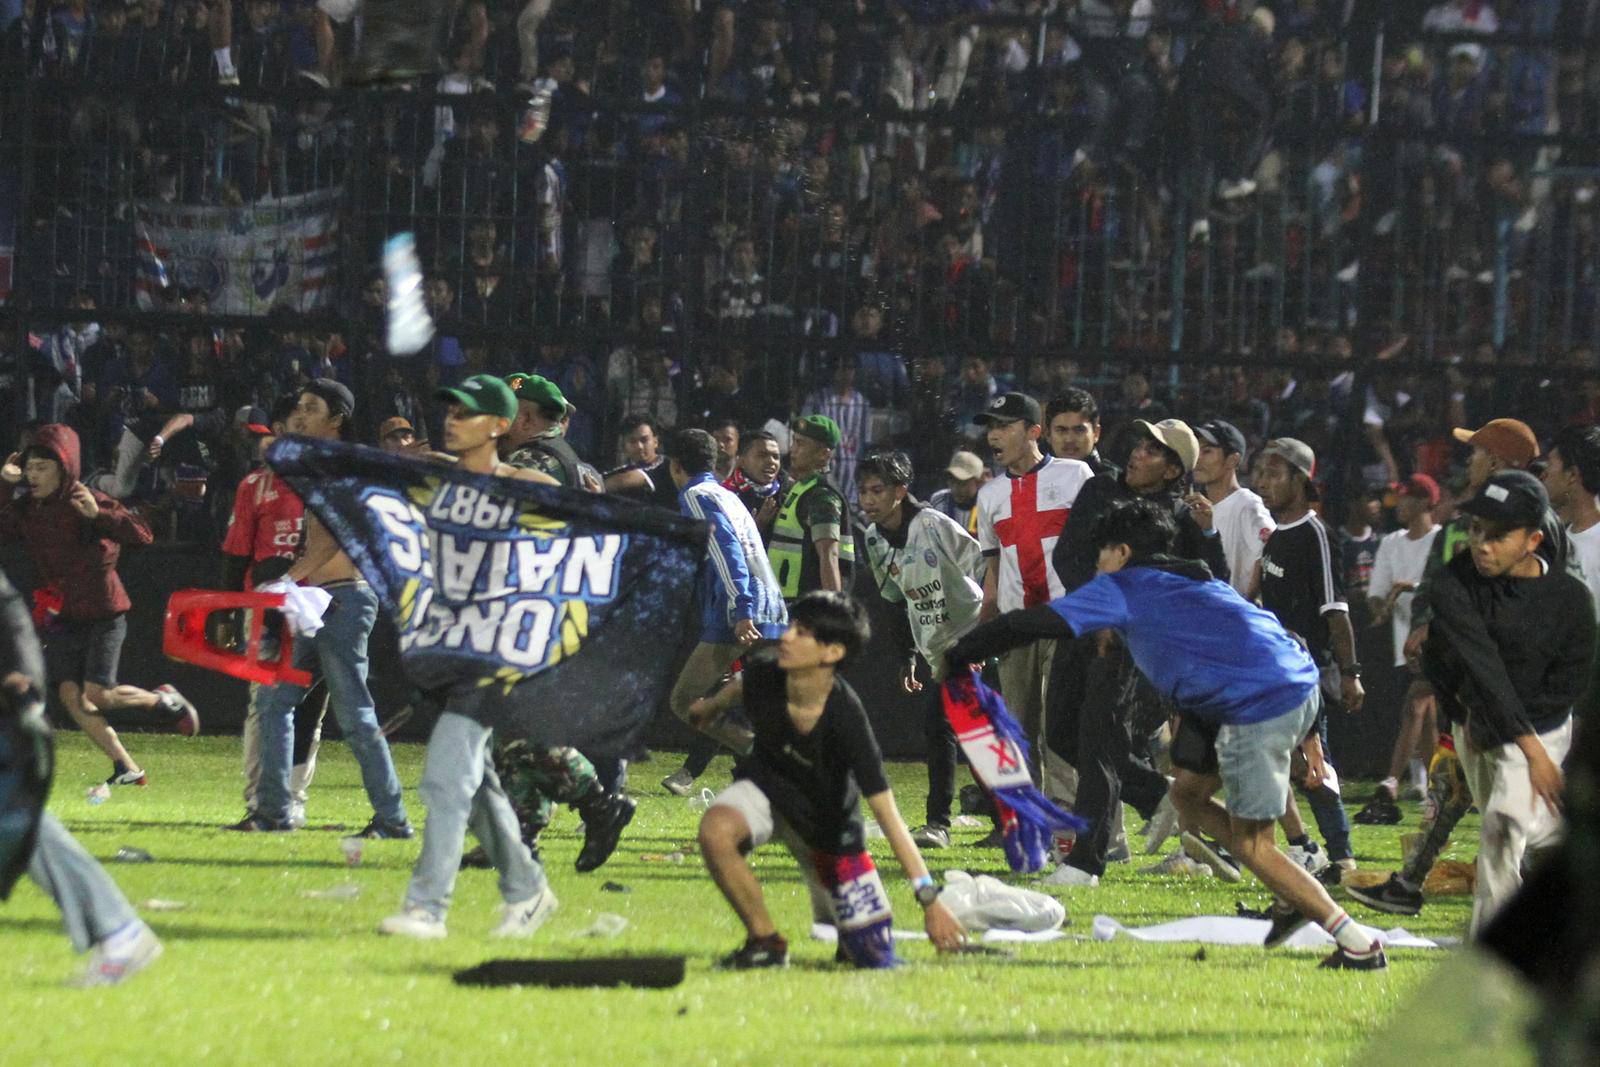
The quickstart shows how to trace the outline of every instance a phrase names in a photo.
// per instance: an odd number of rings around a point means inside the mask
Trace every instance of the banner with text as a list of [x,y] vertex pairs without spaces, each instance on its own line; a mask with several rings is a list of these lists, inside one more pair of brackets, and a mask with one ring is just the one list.
[[267,458],[329,530],[378,594],[398,627],[403,665],[412,681],[438,701],[510,735],[577,747],[594,756],[625,753],[670,686],[678,635],[698,617],[694,601],[697,573],[705,554],[707,526],[672,513],[605,496],[459,471],[443,463],[390,455],[374,449],[299,438],[279,438]]

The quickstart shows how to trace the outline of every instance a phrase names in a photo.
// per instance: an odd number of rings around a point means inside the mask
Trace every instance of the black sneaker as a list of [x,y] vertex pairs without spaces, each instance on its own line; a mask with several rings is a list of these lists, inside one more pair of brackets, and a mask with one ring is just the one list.
[[1270,926],[1263,943],[1264,948],[1271,949],[1279,947],[1299,930],[1310,923],[1309,918],[1284,902],[1275,900],[1269,911]]
[[575,861],[575,869],[580,873],[586,873],[601,867],[615,851],[623,831],[635,815],[637,802],[625,795],[615,794],[586,814],[584,843]]
[[280,821],[267,819],[251,811],[240,822],[224,826],[225,830],[237,832],[270,832],[274,833],[291,832],[293,828],[288,821]]
[[1354,815],[1352,821],[1364,825],[1398,825],[1402,820],[1402,813],[1395,798],[1384,789],[1379,789],[1370,802]]
[[1398,874],[1392,874],[1388,880],[1376,886],[1367,887],[1345,886],[1345,892],[1351,897],[1372,909],[1391,914],[1417,916],[1423,908],[1424,896],[1420,890],[1411,888],[1400,881]]
[[415,830],[409,822],[396,824],[374,817],[362,830],[352,836],[365,839],[411,839],[415,837]]
[[740,948],[722,959],[718,966],[722,969],[740,970],[781,967],[788,965],[787,942],[781,935],[775,934],[761,939],[751,938]]
[[1387,960],[1383,949],[1375,944],[1371,952],[1362,956],[1354,956],[1348,953],[1341,947],[1320,962],[1319,969],[1341,969],[1363,971],[1379,971],[1387,969]]

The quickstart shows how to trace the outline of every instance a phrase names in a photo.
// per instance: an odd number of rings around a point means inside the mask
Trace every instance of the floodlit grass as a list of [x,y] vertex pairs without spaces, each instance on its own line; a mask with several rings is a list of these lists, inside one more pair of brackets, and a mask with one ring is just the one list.
[[[545,853],[561,908],[534,940],[497,945],[486,939],[498,902],[492,872],[463,871],[446,941],[421,943],[379,938],[373,926],[398,905],[418,842],[371,842],[361,867],[346,869],[333,824],[358,829],[370,815],[352,757],[341,743],[325,745],[312,796],[311,829],[292,835],[237,835],[217,828],[241,816],[238,739],[135,738],[152,783],[92,808],[83,791],[106,774],[106,764],[78,734],[59,738],[60,763],[52,808],[102,862],[127,845],[152,852],[152,864],[107,863],[131,901],[181,901],[183,911],[144,911],[168,949],[157,965],[122,988],[82,992],[60,986],[76,966],[49,901],[26,880],[0,912],[0,1062],[20,1064],[167,1063],[667,1063],[706,1066],[740,1063],[1059,1063],[1072,1054],[1100,1063],[1342,1063],[1388,1022],[1447,953],[1396,951],[1386,976],[1318,972],[1316,954],[1088,941],[1096,912],[1136,925],[1198,914],[1232,914],[1236,899],[1261,907],[1267,895],[1252,879],[1238,886],[1136,875],[1145,858],[1114,867],[1099,889],[1063,890],[1072,940],[1017,947],[1016,957],[938,960],[927,943],[901,944],[910,965],[892,973],[858,973],[832,965],[833,946],[809,941],[806,896],[785,851],[765,849],[757,863],[778,923],[792,941],[788,971],[720,974],[711,965],[742,937],[692,850],[695,813],[655,784],[677,764],[670,755],[634,769],[640,812],[613,861],[593,875],[572,872],[581,827],[569,813],[546,835]],[[452,985],[451,972],[496,956],[573,956],[675,952],[690,958],[687,981],[672,990],[468,990]],[[958,827],[956,848],[930,856],[934,868],[1002,873],[1001,853],[970,847],[984,830]],[[1444,898],[1406,926],[1426,935],[1459,935],[1468,911],[1466,898]],[[902,925],[921,927],[909,887],[880,839],[873,842]],[[1362,866],[1394,866],[1398,852],[1395,828],[1356,828]],[[926,780],[919,765],[895,765],[891,773],[908,822],[919,823]],[[607,941],[581,935],[602,911],[627,917],[627,931]],[[394,750],[403,782],[419,780],[422,748],[403,744]],[[1459,832],[1452,857],[1471,858],[1476,819]],[[347,885],[360,887],[354,899],[311,899],[305,893]],[[702,783],[718,788],[728,780],[725,760]],[[1368,924],[1393,924],[1351,903],[1352,913]],[[678,850],[689,853],[682,864],[658,858]]]

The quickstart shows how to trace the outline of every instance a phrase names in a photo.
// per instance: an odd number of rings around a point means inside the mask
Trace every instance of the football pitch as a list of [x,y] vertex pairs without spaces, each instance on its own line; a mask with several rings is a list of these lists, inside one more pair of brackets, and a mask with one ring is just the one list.
[[[1010,946],[1015,955],[938,958],[926,942],[901,942],[908,965],[890,973],[861,973],[833,965],[833,946],[810,940],[806,894],[786,851],[768,847],[756,859],[775,919],[792,944],[786,971],[727,973],[712,968],[743,936],[693,852],[696,812],[656,783],[678,763],[669,753],[631,771],[639,812],[612,861],[591,875],[573,873],[582,826],[565,810],[544,838],[544,855],[561,908],[532,940],[499,943],[487,939],[498,901],[492,871],[463,871],[444,941],[418,943],[377,937],[374,924],[397,908],[419,841],[369,841],[359,867],[347,868],[338,838],[370,817],[353,758],[339,741],[323,745],[306,830],[292,835],[240,835],[218,829],[241,816],[238,738],[135,737],[133,747],[152,777],[148,789],[124,788],[96,807],[83,794],[107,769],[80,734],[63,734],[51,808],[107,868],[166,944],[165,957],[123,987],[77,992],[61,985],[76,965],[50,901],[25,879],[0,911],[0,1061],[6,1064],[183,1063],[520,1063],[721,1065],[930,1063],[1331,1064],[1361,1059],[1366,1044],[1405,1014],[1450,951],[1395,950],[1386,975],[1318,971],[1319,953],[1090,940],[1096,913],[1134,926],[1267,904],[1265,889],[1247,875],[1242,885],[1137,874],[1149,862],[1134,837],[1134,863],[1114,865],[1099,888],[1056,890],[1068,910],[1067,940]],[[681,953],[689,959],[686,981],[672,989],[471,989],[453,984],[453,972],[496,957],[577,957]],[[1413,920],[1384,917],[1348,902],[1357,921],[1434,937],[1462,934],[1469,898],[1444,896]],[[1002,853],[973,847],[985,827],[957,827],[955,847],[928,855],[932,869],[1001,874]],[[1356,827],[1356,850],[1362,867],[1394,867],[1400,830],[1416,828],[1416,804],[1407,804],[1403,827]],[[882,838],[872,842],[901,927],[920,931],[920,911]],[[918,765],[893,764],[891,778],[908,823],[920,823],[926,776]],[[413,816],[420,824],[421,746],[400,744],[393,750]],[[1487,1038],[1450,1053],[1451,1064],[1519,1062]],[[1464,822],[1448,856],[1472,858],[1476,817]],[[623,916],[628,926],[614,937],[592,932],[599,914]],[[701,784],[720,789],[730,772],[722,759]],[[114,862],[121,848],[145,849],[151,862]],[[1352,785],[1354,811],[1369,788]]]

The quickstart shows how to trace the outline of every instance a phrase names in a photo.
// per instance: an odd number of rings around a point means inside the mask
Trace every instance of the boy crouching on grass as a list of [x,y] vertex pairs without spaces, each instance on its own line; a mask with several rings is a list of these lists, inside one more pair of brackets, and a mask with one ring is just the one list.
[[859,804],[862,794],[901,866],[913,882],[929,937],[940,951],[956,950],[965,938],[964,928],[945,906],[897,808],[885,774],[881,753],[858,695],[836,672],[866,644],[869,632],[864,607],[839,592],[816,592],[799,599],[777,647],[749,654],[742,676],[689,708],[690,720],[709,723],[740,703],[754,730],[753,750],[735,765],[735,782],[715,799],[702,818],[698,841],[711,876],[746,928],[747,942],[723,960],[723,967],[745,969],[786,965],[788,945],[773,923],[746,855],[776,837],[794,853],[811,894],[814,916],[839,930],[839,958],[865,968],[895,966],[888,898],[867,849]]

